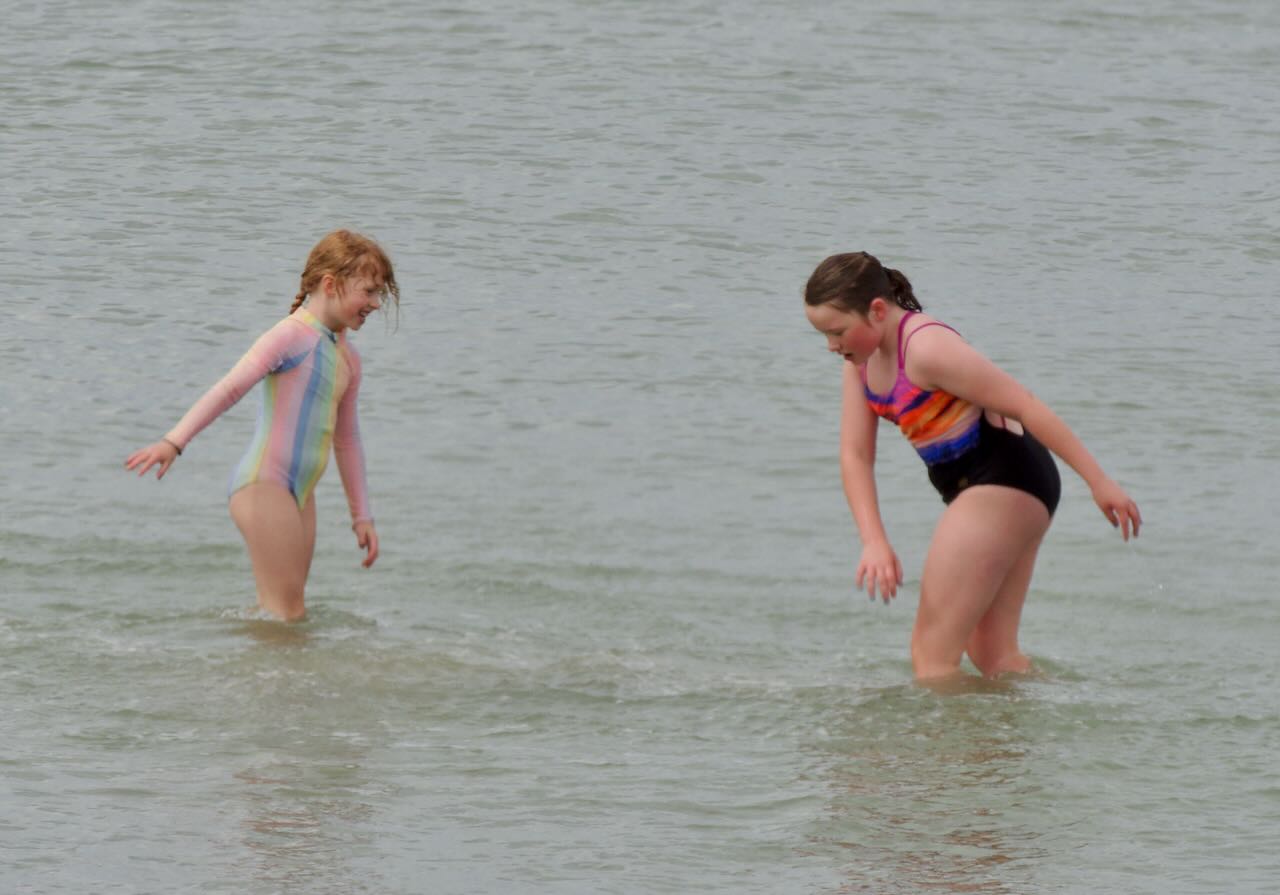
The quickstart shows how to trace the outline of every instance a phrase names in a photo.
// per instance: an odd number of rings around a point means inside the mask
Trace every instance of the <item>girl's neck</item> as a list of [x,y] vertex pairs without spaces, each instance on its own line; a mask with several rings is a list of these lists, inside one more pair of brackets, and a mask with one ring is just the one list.
[[887,358],[893,359],[895,366],[898,355],[898,349],[899,335],[903,318],[914,312],[908,311],[895,303],[888,306],[882,325],[881,337],[879,349]]
[[309,295],[304,306],[320,323],[336,335],[341,333],[344,327],[337,317],[335,310],[336,298],[327,299],[321,294],[319,295]]

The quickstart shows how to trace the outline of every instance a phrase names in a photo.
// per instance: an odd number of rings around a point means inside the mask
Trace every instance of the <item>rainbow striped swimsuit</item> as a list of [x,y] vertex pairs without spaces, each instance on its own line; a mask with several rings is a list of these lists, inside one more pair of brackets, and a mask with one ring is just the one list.
[[[978,444],[982,412],[981,408],[941,390],[928,391],[913,384],[905,373],[905,345],[902,339],[905,322],[917,312],[908,312],[900,321],[898,332],[897,376],[891,391],[885,395],[874,393],[867,383],[865,364],[858,368],[868,403],[876,414],[896,424],[915,448],[928,467],[953,460],[969,451]],[[907,338],[908,343],[915,332],[932,325],[950,327],[937,321],[929,321],[912,331]]]
[[353,521],[371,521],[363,453],[355,404],[362,372],[359,355],[343,333],[334,334],[303,306],[262,335],[222,380],[215,384],[165,437],[183,447],[218,416],[241,399],[258,382],[264,379],[263,402],[254,439],[230,478],[229,494],[253,482],[270,481],[284,485],[303,508],[325,469],[332,444]]

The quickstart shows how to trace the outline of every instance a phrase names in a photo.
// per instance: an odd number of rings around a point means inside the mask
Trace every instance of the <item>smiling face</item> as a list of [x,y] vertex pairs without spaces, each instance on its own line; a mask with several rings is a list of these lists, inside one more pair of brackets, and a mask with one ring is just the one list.
[[883,299],[876,298],[872,303],[867,316],[854,312],[842,310],[831,303],[806,307],[806,315],[812,326],[827,338],[828,350],[856,364],[863,364],[880,347],[884,332],[883,324],[887,308]]
[[359,330],[370,313],[380,309],[387,294],[387,286],[380,277],[371,274],[361,273],[341,281],[331,274],[324,274],[318,290],[320,301],[313,301],[313,312],[324,325],[336,333],[344,329]]
[[387,294],[386,285],[379,278],[362,274],[345,282],[340,290],[338,304],[340,316],[346,327],[356,331],[360,329],[368,315],[380,308]]

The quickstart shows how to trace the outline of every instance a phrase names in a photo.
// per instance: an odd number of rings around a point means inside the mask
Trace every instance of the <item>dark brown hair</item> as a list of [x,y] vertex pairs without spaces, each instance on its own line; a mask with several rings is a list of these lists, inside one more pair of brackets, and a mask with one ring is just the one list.
[[909,281],[900,271],[882,266],[878,259],[865,252],[832,255],[821,262],[810,277],[805,288],[805,303],[810,306],[832,304],[842,310],[866,315],[872,300],[879,297],[892,301],[906,310],[921,311],[922,307],[914,295]]
[[382,281],[388,294],[393,298],[398,311],[400,294],[389,258],[379,245],[371,239],[349,230],[336,230],[324,236],[312,249],[300,278],[300,288],[290,309],[291,315],[300,306],[310,292],[317,288],[324,275],[332,274],[340,285],[350,278],[363,275]]

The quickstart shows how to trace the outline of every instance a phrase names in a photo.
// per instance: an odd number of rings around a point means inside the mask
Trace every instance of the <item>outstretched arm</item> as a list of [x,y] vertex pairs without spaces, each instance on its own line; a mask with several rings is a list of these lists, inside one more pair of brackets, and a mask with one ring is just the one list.
[[873,601],[878,587],[882,599],[887,603],[903,580],[902,567],[888,540],[879,509],[874,469],[878,420],[866,400],[861,379],[854,364],[846,361],[844,365],[842,413],[840,439],[840,464],[845,496],[856,523],[863,548],[855,580],[858,589],[864,586]]
[[916,332],[912,341],[913,350],[907,359],[907,375],[922,388],[941,389],[979,406],[1016,420],[1081,476],[1091,490],[1093,499],[1109,522],[1120,530],[1124,539],[1137,535],[1142,521],[1137,505],[1118,484],[1108,477],[1083,443],[1060,417],[1014,378],[952,332],[941,327],[927,327]]
[[142,475],[158,463],[157,479],[161,479],[194,436],[234,404],[268,373],[288,362],[291,347],[297,351],[299,346],[291,344],[295,332],[286,325],[278,324],[261,336],[222,379],[213,386],[190,408],[177,425],[160,440],[131,454],[125,461],[125,467]]

